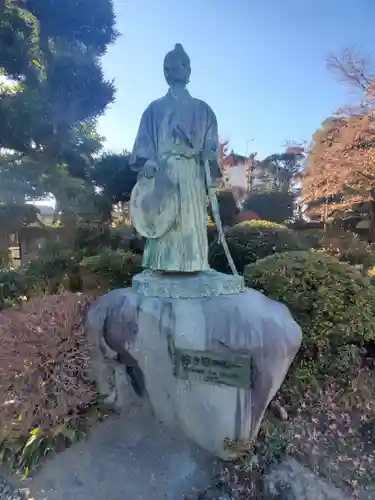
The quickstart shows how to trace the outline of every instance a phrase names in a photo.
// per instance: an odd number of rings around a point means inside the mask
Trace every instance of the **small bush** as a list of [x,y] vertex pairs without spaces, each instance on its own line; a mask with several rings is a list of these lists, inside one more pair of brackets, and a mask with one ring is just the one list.
[[[229,189],[219,189],[216,193],[219,209],[219,213],[221,221],[223,226],[230,226],[234,225],[237,221],[236,220],[239,210],[236,199],[234,195],[233,190]],[[212,219],[212,210],[209,206],[209,214]]]
[[125,251],[129,251],[142,256],[144,249],[146,240],[144,237],[137,233],[133,226],[129,222],[125,222],[117,227],[111,229],[111,244],[107,245],[114,249],[119,249]]
[[4,249],[0,249],[0,269],[5,269],[11,266],[11,256],[10,252],[8,248]]
[[87,409],[97,401],[97,394],[87,376],[87,366],[89,351],[83,325],[88,299],[74,294],[35,297],[18,308],[8,309],[0,313],[0,332],[1,344],[0,367],[0,392],[1,396],[0,413],[1,428],[0,433],[0,456],[28,473],[48,451],[52,451],[77,439],[85,429],[85,417]]
[[27,297],[30,295],[30,291],[35,284],[36,278],[29,276],[22,270],[8,269],[0,270],[0,309],[8,305],[11,305],[23,297]]
[[369,278],[371,284],[374,285],[375,285],[375,266],[368,268],[365,275]]
[[242,222],[242,228],[259,228],[264,229],[262,228],[269,229],[287,229],[287,226],[272,221],[256,219],[251,219],[253,220],[249,220]]
[[218,235],[216,226],[211,217],[212,216],[207,216],[207,231],[208,243],[210,244],[216,240],[218,240]]
[[337,257],[340,261],[347,262],[353,265],[360,266],[365,270],[375,264],[375,253],[371,246],[353,233],[344,231],[336,233],[330,232],[316,231],[315,236],[315,241],[313,245],[315,248],[322,249],[330,255]]
[[[239,272],[243,273],[245,266],[269,255],[290,250],[299,250],[308,248],[305,243],[299,238],[297,233],[289,229],[285,226],[269,221],[251,220],[236,225],[228,229],[226,233],[227,243],[233,259]],[[210,246],[209,259],[211,267],[222,272],[230,272],[228,264],[221,243],[215,242]]]
[[111,241],[110,247],[115,249],[120,248],[124,250],[130,250],[131,241],[135,236],[136,232],[133,226],[127,223],[124,223],[116,227],[110,229]]
[[113,250],[110,248],[104,248],[101,253],[84,259],[81,263],[81,274],[83,278],[83,286],[85,291],[96,291],[105,292],[111,289],[130,286],[132,278],[135,274],[141,270],[141,257],[133,253],[120,250]]
[[256,191],[251,191],[247,199],[244,204],[244,209],[248,211],[252,211],[256,213],[264,220],[271,220],[277,222],[282,223],[293,218],[295,205],[295,194],[291,192],[286,192],[281,190],[265,191],[267,192]]
[[340,262],[336,258],[321,251],[301,251],[299,252],[287,252],[268,257],[246,267],[245,278],[247,285],[263,292],[268,296],[287,305],[303,332],[303,342],[298,358],[298,378],[311,380],[314,374],[318,377],[338,373],[348,375],[358,369],[358,351],[366,343],[375,341],[375,324],[373,320],[375,309],[375,290],[361,273],[349,264]]
[[236,219],[236,223],[237,223],[254,220],[259,220],[260,218],[255,212],[249,211],[242,211],[237,215]]
[[46,293],[56,293],[62,289],[75,292],[80,291],[82,287],[79,272],[79,254],[59,243],[54,241],[46,241],[39,250],[35,258],[29,263],[25,269],[25,273],[28,278],[39,291]]

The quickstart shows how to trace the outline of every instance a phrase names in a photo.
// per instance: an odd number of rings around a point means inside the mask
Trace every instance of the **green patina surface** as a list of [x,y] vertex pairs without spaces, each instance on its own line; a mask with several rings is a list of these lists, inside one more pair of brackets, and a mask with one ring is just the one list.
[[216,385],[223,385],[247,389],[251,388],[252,382],[252,360],[250,356],[235,354],[220,354],[207,351],[187,350],[175,348],[173,354],[174,374],[176,378],[192,381],[208,383]]
[[134,276],[132,282],[132,289],[135,294],[147,297],[152,297],[165,299],[172,298],[185,298],[189,299],[200,298],[207,298],[242,293],[245,289],[244,278],[241,276],[236,276],[220,273],[212,269],[210,269],[194,274],[185,274],[181,273],[173,275],[160,273],[147,269],[141,273]]

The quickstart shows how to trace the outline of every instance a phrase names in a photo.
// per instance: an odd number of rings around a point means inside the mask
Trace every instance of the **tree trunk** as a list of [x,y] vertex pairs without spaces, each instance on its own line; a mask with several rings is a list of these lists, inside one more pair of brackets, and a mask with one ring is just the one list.
[[370,203],[370,211],[369,209],[370,215],[370,219],[369,236],[370,242],[373,243],[375,242],[375,200],[371,200]]

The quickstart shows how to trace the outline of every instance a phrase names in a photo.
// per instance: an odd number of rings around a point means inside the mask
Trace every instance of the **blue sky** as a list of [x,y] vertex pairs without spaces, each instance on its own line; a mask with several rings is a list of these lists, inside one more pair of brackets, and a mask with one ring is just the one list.
[[142,112],[151,101],[165,94],[167,87],[163,77],[162,66],[164,55],[178,42],[182,43],[191,60],[192,74],[189,89],[193,96],[204,99],[216,112],[221,136],[228,138],[233,149],[240,154],[256,150],[260,158],[281,150],[287,140],[309,140],[322,121],[348,100],[347,89],[336,81],[327,71],[324,60],[327,54],[353,45],[362,50],[375,53],[375,0],[115,0],[118,30],[123,34],[110,49],[104,60],[106,78],[114,79],[117,89],[116,101],[100,121],[100,132],[107,137],[106,148],[116,151],[131,149]]

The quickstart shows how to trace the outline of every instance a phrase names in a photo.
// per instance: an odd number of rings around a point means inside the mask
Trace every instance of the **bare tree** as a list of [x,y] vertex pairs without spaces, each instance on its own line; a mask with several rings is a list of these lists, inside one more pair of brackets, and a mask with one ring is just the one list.
[[375,89],[374,85],[375,77],[375,58],[370,54],[363,55],[353,47],[345,48],[340,54],[331,54],[327,57],[326,62],[327,67],[330,72],[337,77],[338,81],[347,85],[354,91],[357,98],[359,97],[360,103],[354,107],[350,106],[341,111],[347,111],[349,115],[360,113],[367,110],[373,106],[375,102]]
[[346,209],[356,202],[368,202],[370,215],[370,239],[375,242],[375,113],[375,60],[370,56],[361,55],[353,49],[346,49],[339,55],[330,55],[327,62],[329,69],[344,83],[358,93],[357,106],[351,105],[338,111],[337,115],[325,121],[321,129],[314,134],[303,175],[302,182],[302,195],[306,203],[312,206],[325,207],[325,211]]

